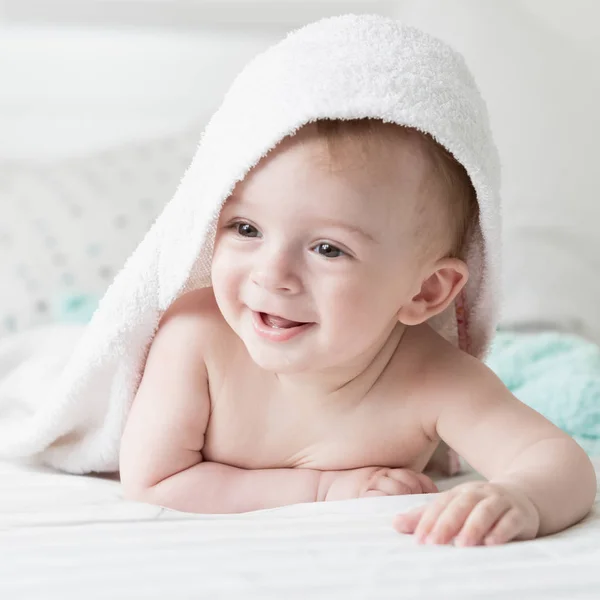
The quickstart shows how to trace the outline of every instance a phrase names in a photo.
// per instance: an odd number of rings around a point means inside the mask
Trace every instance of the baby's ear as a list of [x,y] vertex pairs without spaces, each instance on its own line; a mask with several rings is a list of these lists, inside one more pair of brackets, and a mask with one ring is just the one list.
[[465,262],[455,258],[445,258],[438,261],[428,273],[422,283],[420,292],[402,307],[398,313],[398,320],[402,323],[409,326],[421,324],[445,310],[460,292],[467,282],[469,274]]

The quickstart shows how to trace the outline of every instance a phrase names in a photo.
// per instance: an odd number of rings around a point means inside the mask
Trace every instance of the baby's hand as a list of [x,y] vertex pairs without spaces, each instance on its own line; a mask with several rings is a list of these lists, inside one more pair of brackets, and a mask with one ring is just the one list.
[[438,491],[432,480],[427,475],[403,468],[365,467],[346,471],[323,472],[326,488],[323,496],[325,501],[352,499],[366,497],[434,493]]
[[538,510],[525,494],[511,486],[506,486],[485,482],[470,482],[458,486],[439,495],[433,503],[396,516],[393,526],[401,533],[413,533],[420,543],[448,544],[453,538],[456,546],[489,545],[500,544],[515,539],[525,540],[534,538],[537,534],[540,520]]

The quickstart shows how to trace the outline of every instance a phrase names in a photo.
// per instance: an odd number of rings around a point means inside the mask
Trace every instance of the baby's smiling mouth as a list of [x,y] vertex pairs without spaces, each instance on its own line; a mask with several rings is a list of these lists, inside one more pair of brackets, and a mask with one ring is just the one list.
[[300,326],[308,323],[294,321],[275,315],[267,314],[269,313],[260,312],[260,317],[264,324],[270,327],[277,329],[288,329]]
[[286,343],[297,338],[316,324],[312,322],[301,322],[292,320],[270,313],[252,311],[252,322],[254,330],[258,336],[270,342],[277,343]]

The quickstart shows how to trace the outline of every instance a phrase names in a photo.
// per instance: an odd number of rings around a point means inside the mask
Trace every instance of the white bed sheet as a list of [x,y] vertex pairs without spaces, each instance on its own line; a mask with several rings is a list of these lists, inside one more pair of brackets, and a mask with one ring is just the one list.
[[[306,599],[467,598],[545,598],[600,598],[600,496],[592,513],[583,522],[555,536],[497,547],[460,549],[449,546],[418,546],[411,537],[395,534],[390,525],[391,517],[398,511],[428,500],[424,495],[296,506],[238,516],[209,516],[191,515],[122,500],[119,482],[110,477],[72,476],[25,464],[0,462],[0,598],[5,599],[186,598]],[[464,477],[438,482],[442,490],[461,481]]]

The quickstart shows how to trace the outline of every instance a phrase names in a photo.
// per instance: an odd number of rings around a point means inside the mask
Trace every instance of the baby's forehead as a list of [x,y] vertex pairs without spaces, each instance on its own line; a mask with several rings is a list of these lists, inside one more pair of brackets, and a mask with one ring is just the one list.
[[379,122],[375,120],[357,121],[338,121],[311,123],[303,127],[293,136],[286,138],[281,146],[283,150],[297,144],[302,145],[320,157],[326,157],[343,168],[345,160],[351,165],[361,162],[365,164],[379,164],[386,156],[393,156],[396,161],[422,160],[426,158],[424,150],[424,137],[422,133],[414,129],[400,126],[396,124]]
[[[417,197],[421,192],[422,169],[410,153],[403,165],[398,164],[401,159],[393,150],[374,152],[375,148],[366,149],[356,140],[348,139],[347,154],[331,153],[323,140],[308,130],[301,137],[286,139],[236,187],[228,202],[227,217],[241,209],[244,215],[255,220],[258,225],[289,226],[293,228],[342,223],[347,227],[358,227],[372,239],[401,235],[422,229]],[[388,145],[383,145],[381,150],[385,150]]]
[[440,184],[429,159],[426,143],[435,143],[425,139],[421,132],[387,123],[371,124],[356,123],[349,125],[340,121],[312,123],[301,128],[295,135],[284,138],[237,184],[227,205],[267,213],[270,220],[287,211],[299,215],[304,221],[308,218],[343,214],[350,221],[371,223],[376,227],[405,232],[432,229],[427,223],[440,222],[439,204]]
[[419,184],[428,171],[427,157],[423,147],[422,133],[386,123],[384,128],[377,127],[367,132],[355,127],[342,132],[330,133],[320,122],[321,130],[314,122],[306,125],[293,135],[285,137],[252,169],[236,188],[242,191],[249,186],[250,180],[263,180],[283,175],[286,171],[299,169],[315,182],[323,182],[323,175],[329,175],[339,181],[369,183],[375,188],[385,185],[401,189],[410,184]]
[[382,147],[379,151],[365,150],[359,142],[349,142],[342,153],[330,150],[322,140],[314,139],[309,141],[289,142],[276,149],[252,170],[235,187],[231,195],[233,201],[248,203],[262,203],[275,195],[283,200],[302,199],[302,192],[319,195],[324,204],[342,194],[349,204],[354,200],[366,209],[372,206],[373,201],[382,193],[394,195],[399,203],[405,201],[420,189],[424,173],[423,164],[418,154]]

